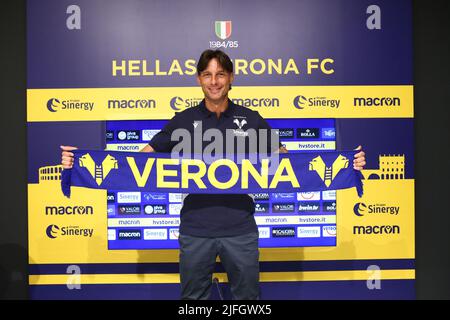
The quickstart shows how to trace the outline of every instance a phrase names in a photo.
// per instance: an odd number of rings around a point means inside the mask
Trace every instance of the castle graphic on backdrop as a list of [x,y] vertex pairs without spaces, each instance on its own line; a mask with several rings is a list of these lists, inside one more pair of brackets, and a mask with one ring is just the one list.
[[379,155],[379,169],[365,169],[361,171],[364,177],[364,179],[369,180],[377,179],[386,180],[394,180],[405,179],[405,155]]

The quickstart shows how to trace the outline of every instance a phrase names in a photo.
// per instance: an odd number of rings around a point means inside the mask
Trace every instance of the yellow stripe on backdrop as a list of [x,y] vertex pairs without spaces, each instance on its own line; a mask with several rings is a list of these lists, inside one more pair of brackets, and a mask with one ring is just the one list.
[[[53,285],[57,284],[62,285],[74,282],[74,276],[80,285],[95,284],[150,284],[165,283],[167,284],[180,283],[179,274],[84,274],[76,275],[71,274],[67,275],[33,275],[29,276],[29,281],[30,285]],[[296,272],[260,272],[260,282],[284,282],[307,281],[344,281],[367,280],[370,275],[367,270],[356,270],[352,271],[318,271]],[[415,270],[380,270],[379,280],[411,279],[415,278]],[[218,273],[213,275],[218,278],[220,282],[228,282],[226,273]]]
[[[391,86],[280,86],[234,87],[230,94],[230,98],[237,103],[258,111],[264,118],[413,118],[413,85],[399,86]],[[27,89],[27,118],[28,122],[45,121],[83,121],[124,120],[169,119],[177,112],[198,104],[204,96],[199,87],[152,87],[148,88],[91,88],[69,89]]]

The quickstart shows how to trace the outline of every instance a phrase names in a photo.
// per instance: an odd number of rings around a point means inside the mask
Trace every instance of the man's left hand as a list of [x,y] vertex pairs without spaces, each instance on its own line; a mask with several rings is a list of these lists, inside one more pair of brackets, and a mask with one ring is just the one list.
[[354,169],[359,171],[364,169],[365,164],[366,165],[365,157],[365,153],[366,152],[362,151],[362,147],[361,145],[354,150],[361,150],[361,151],[354,155],[355,158],[353,162],[353,167]]

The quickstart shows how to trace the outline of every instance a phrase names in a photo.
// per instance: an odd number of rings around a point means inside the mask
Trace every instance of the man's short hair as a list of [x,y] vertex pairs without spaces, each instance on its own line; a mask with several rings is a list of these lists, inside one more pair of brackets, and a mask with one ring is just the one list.
[[217,59],[219,64],[225,70],[230,73],[233,73],[233,64],[231,60],[227,54],[220,50],[211,50],[209,49],[204,51],[201,55],[197,64],[197,72],[199,76],[207,67],[209,63],[212,59]]

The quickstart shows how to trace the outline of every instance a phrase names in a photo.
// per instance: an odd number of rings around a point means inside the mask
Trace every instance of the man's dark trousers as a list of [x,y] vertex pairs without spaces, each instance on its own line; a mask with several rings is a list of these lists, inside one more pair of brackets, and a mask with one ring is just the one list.
[[216,262],[216,257],[219,256],[222,264],[227,274],[231,292],[233,299],[240,300],[254,300],[259,299],[259,266],[258,233],[252,233],[237,236],[208,238],[206,237],[197,237],[180,234],[179,238],[180,248],[180,268],[181,290],[181,299],[186,300],[201,300],[208,299],[211,293],[212,281],[212,276]]

